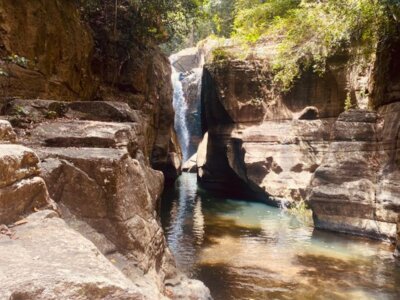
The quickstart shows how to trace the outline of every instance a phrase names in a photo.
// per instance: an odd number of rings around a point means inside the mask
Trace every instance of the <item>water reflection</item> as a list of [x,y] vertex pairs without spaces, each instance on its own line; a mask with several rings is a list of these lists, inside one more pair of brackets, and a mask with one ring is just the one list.
[[238,299],[400,299],[400,272],[393,259],[391,246],[369,240],[315,230],[294,216],[278,209],[257,203],[216,198],[197,188],[196,175],[184,174],[178,181],[175,189],[165,193],[162,219],[169,244],[177,259],[179,266],[185,270],[187,274],[203,281],[209,286],[215,299],[227,300]]

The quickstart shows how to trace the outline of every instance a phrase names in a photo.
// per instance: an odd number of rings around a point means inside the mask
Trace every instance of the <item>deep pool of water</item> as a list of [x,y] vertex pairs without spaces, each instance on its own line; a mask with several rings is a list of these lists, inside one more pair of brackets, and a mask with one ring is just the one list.
[[180,267],[189,276],[203,281],[210,289],[215,300],[268,299],[400,299],[400,268],[395,262],[392,255],[393,247],[387,244],[349,236],[315,230],[305,218],[259,203],[214,197],[197,186],[196,174],[184,174],[177,180],[175,188],[164,193],[161,216],[167,239]]

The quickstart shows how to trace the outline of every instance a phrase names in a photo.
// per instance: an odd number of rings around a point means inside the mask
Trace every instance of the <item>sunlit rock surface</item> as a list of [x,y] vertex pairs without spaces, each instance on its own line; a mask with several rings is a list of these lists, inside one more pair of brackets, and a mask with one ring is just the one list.
[[20,145],[8,144],[0,144],[0,224],[9,224],[19,220],[23,215],[31,213],[35,209],[39,209],[43,207],[52,206],[52,202],[47,191],[46,185],[42,178],[38,177],[40,171],[39,166],[39,157],[30,149]]
[[[174,260],[167,246],[156,212],[164,185],[164,177],[162,173],[151,168],[146,152],[146,142],[141,124],[129,118],[124,122],[119,121],[121,115],[134,115],[132,111],[117,103],[112,105],[112,109],[121,108],[123,112],[104,113],[99,115],[99,120],[94,120],[96,115],[91,113],[93,104],[87,101],[87,113],[83,102],[79,104],[79,120],[70,118],[75,114],[76,108],[72,109],[67,105],[62,118],[48,119],[32,124],[27,128],[19,128],[20,141],[37,152],[35,163],[41,162],[41,181],[44,187],[47,185],[51,198],[57,203],[62,217],[69,225],[94,243],[102,254],[109,258],[131,282],[142,282],[146,289],[154,291],[154,295],[148,299],[161,299],[165,294],[175,299],[185,299],[191,295],[200,299],[208,299],[208,289],[199,282],[189,280],[176,269]],[[99,108],[111,106],[107,103],[98,103]],[[41,99],[40,103],[44,108],[50,105]],[[108,121],[100,121],[107,116]],[[24,107],[30,107],[27,101]],[[89,116],[89,120],[85,120],[85,116]]]
[[12,236],[0,235],[0,278],[2,285],[0,292],[0,297],[6,299],[114,299],[160,299],[164,298],[155,291],[145,290],[128,279],[97,249],[95,245],[71,228],[53,211],[43,211],[31,215],[26,219],[25,223],[12,229]]

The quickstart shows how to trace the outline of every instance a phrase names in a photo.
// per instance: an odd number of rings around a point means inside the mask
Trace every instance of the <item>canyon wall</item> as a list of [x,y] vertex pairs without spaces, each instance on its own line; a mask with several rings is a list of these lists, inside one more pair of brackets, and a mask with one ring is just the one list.
[[[321,77],[306,70],[288,92],[280,92],[273,84],[272,72],[268,62],[273,54],[270,45],[257,45],[253,55],[249,55],[247,59],[236,59],[229,55],[225,58],[211,60],[205,65],[203,77],[202,106],[203,132],[207,132],[199,148],[197,164],[199,181],[205,187],[242,197],[250,197],[276,206],[294,206],[301,201],[309,204],[313,211],[315,227],[395,241],[399,206],[400,202],[398,180],[399,165],[398,158],[398,110],[399,100],[398,75],[395,70],[398,65],[399,42],[395,39],[388,44],[381,45],[375,61],[366,66],[348,63],[349,58],[344,55],[333,57],[328,61],[326,73]],[[345,100],[348,93],[355,108],[345,111]],[[237,51],[228,47],[222,50],[228,52]],[[270,47],[264,51],[258,51],[263,47]]]
[[179,272],[165,240],[157,212],[159,201],[165,182],[173,181],[179,172],[180,151],[173,128],[172,90],[169,61],[151,41],[136,40],[126,46],[105,28],[101,17],[84,21],[82,11],[71,1],[5,1],[0,2],[0,32],[1,70],[0,83],[3,92],[0,108],[0,264],[2,285],[0,298],[21,299],[181,299],[210,299],[209,290],[200,282],[189,279]]

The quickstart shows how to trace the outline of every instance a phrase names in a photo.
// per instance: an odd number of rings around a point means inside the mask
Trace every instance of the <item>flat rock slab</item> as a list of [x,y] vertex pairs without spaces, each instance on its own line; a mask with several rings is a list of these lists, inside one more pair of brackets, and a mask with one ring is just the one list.
[[0,143],[9,142],[15,142],[16,139],[16,135],[11,125],[8,121],[4,120],[0,120]]
[[115,148],[125,146],[136,137],[136,127],[134,123],[119,123],[109,122],[87,121],[63,120],[53,122],[42,123],[31,131],[31,137],[28,142],[28,144],[34,144],[39,142],[40,144],[52,147],[87,147],[110,148]]
[[139,116],[137,111],[131,109],[128,104],[121,102],[90,101],[83,101],[85,102],[78,101],[67,104],[70,110],[68,114],[75,118],[78,117],[79,119],[86,120],[111,121],[124,122],[139,122]]
[[130,108],[128,104],[122,102],[92,101],[87,101],[67,102],[50,100],[34,99],[25,100],[23,99],[14,99],[6,104],[4,110],[5,114],[10,115],[17,116],[20,118],[35,122],[40,122],[46,119],[51,118],[68,117],[74,119],[104,121],[127,122],[137,122],[140,118],[138,112]]
[[[67,226],[65,222],[57,217],[53,211],[43,211],[27,217],[25,224],[12,228],[13,233],[12,238],[5,235],[0,235],[0,278],[1,284],[0,299],[47,299],[151,299],[141,291],[139,287],[129,280],[109,261],[105,258],[93,244],[78,233]],[[152,299],[161,299],[161,296],[156,298]]]
[[0,144],[0,188],[8,186],[22,179],[31,177],[39,174],[39,165],[38,167],[39,160],[38,156],[30,149],[26,147],[20,145],[8,144]]

